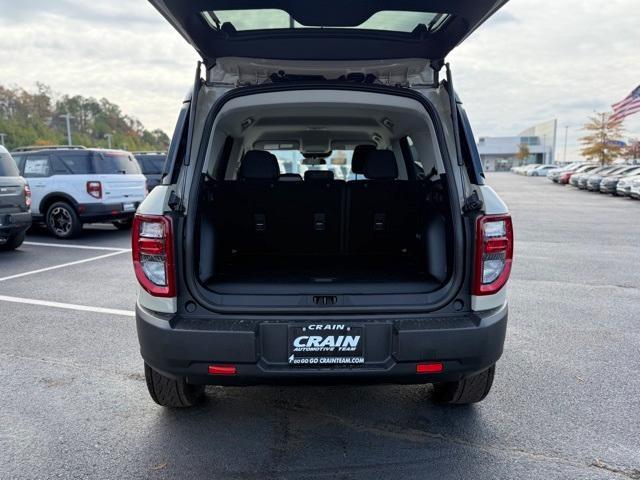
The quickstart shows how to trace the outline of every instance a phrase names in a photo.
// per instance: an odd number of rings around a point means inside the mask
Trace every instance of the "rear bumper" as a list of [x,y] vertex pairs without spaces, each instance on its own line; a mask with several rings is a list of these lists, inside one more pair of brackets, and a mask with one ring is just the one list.
[[22,233],[30,227],[32,223],[32,217],[30,212],[19,212],[21,213],[4,214],[0,214],[0,236],[5,237]]
[[77,207],[79,216],[83,223],[92,223],[109,222],[119,220],[125,220],[133,218],[135,211],[141,202],[135,201],[130,202],[134,205],[134,210],[129,211],[125,211],[123,203],[102,204],[102,203],[79,204]]
[[[178,315],[161,315],[137,306],[136,311],[137,328],[142,356],[147,364],[164,375],[174,378],[185,378],[188,383],[197,384],[236,385],[303,383],[359,383],[428,383],[457,380],[482,371],[494,364],[501,356],[505,339],[508,311],[506,304],[499,308],[486,312],[455,316],[398,318],[392,319],[364,318],[349,320],[325,317],[321,320],[287,319],[244,320],[225,318],[182,318]],[[329,367],[323,368],[292,366],[288,365],[288,325],[306,323],[356,323],[364,326],[364,364],[351,367]],[[444,372],[435,374],[416,374],[416,364],[422,362],[444,362]],[[208,365],[234,365],[238,374],[231,376],[209,375]]]

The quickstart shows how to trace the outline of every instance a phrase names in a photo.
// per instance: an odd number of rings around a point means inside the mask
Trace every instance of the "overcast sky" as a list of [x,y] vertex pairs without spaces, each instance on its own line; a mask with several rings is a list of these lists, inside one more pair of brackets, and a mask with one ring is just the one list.
[[[640,29],[638,22],[637,0],[511,0],[496,16],[476,32],[448,58],[452,65],[456,87],[468,111],[476,136],[514,135],[533,124],[555,118],[559,121],[559,153],[564,141],[564,126],[569,125],[569,157],[575,154],[578,129],[593,110],[606,110],[640,83]],[[161,128],[171,134],[182,97],[192,81],[197,56],[192,49],[145,0],[104,0],[97,2],[82,0],[0,0],[0,84],[34,89],[37,80],[50,85],[55,92],[107,98],[120,105],[125,112],[141,120],[148,129]],[[629,133],[640,137],[640,117],[626,122]]]

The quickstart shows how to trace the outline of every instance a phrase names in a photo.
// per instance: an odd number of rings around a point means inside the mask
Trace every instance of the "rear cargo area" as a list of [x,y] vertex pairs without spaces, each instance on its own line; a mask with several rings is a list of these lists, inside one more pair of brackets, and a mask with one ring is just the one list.
[[253,150],[244,155],[239,180],[207,182],[201,226],[201,246],[200,271],[207,288],[218,293],[249,293],[256,294],[294,292],[298,294],[378,293],[425,292],[435,290],[447,276],[447,234],[446,207],[436,201],[440,186],[421,180],[397,180],[396,159],[392,152],[372,149],[366,157],[365,179],[352,181],[336,180],[332,171],[310,171],[303,176],[281,174],[275,155],[268,152]]
[[271,103],[263,112],[256,97],[246,110],[234,109],[222,117],[212,137],[219,150],[210,152],[211,163],[200,179],[194,234],[194,270],[199,285],[209,294],[212,304],[244,304],[238,297],[250,295],[252,304],[303,306],[313,303],[356,304],[368,296],[378,296],[380,302],[426,302],[427,295],[442,288],[452,275],[453,226],[447,183],[442,175],[434,131],[426,125],[424,109],[417,111],[396,105],[374,105],[371,96],[362,97],[368,102],[349,106],[333,96],[331,106],[316,102],[312,108]]

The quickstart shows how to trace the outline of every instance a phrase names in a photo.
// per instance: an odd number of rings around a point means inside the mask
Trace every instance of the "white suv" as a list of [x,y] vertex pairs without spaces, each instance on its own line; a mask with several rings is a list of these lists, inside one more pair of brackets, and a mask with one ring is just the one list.
[[28,181],[32,194],[32,215],[35,222],[42,221],[54,236],[64,239],[72,238],[80,234],[83,223],[111,222],[118,228],[128,228],[136,209],[147,193],[146,180],[142,174],[138,163],[130,153],[118,150],[89,149],[77,147],[35,149],[31,148],[19,149],[12,153],[22,176]]

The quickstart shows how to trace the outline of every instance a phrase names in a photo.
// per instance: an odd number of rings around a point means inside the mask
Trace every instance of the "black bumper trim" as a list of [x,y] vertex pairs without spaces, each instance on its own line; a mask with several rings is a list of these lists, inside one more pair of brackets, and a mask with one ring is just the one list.
[[[79,204],[77,208],[79,216],[82,222],[87,223],[98,222],[107,222],[133,218],[135,211],[123,211],[124,206],[123,203],[114,203],[110,204],[96,203],[92,203],[88,204]],[[140,202],[129,202],[134,204],[135,208],[139,206]]]
[[[136,321],[142,356],[147,364],[164,375],[174,378],[183,378],[193,384],[241,385],[331,382],[335,383],[428,383],[457,380],[482,371],[494,364],[501,356],[505,339],[508,311],[506,304],[500,308],[487,312],[442,319],[435,316],[401,320],[372,318],[370,322],[357,321],[366,327],[366,363],[360,366],[324,368],[290,367],[287,362],[286,326],[298,320],[249,322],[238,319],[187,319],[153,313],[139,306],[136,307]],[[441,361],[446,366],[443,373],[428,375],[417,375],[415,364],[426,361]],[[210,364],[234,364],[238,370],[235,376],[214,376],[207,373]],[[325,316],[320,322],[329,323],[332,319]]]
[[18,212],[20,213],[2,214],[0,216],[0,236],[6,237],[24,232],[32,225],[32,217],[30,212]]

